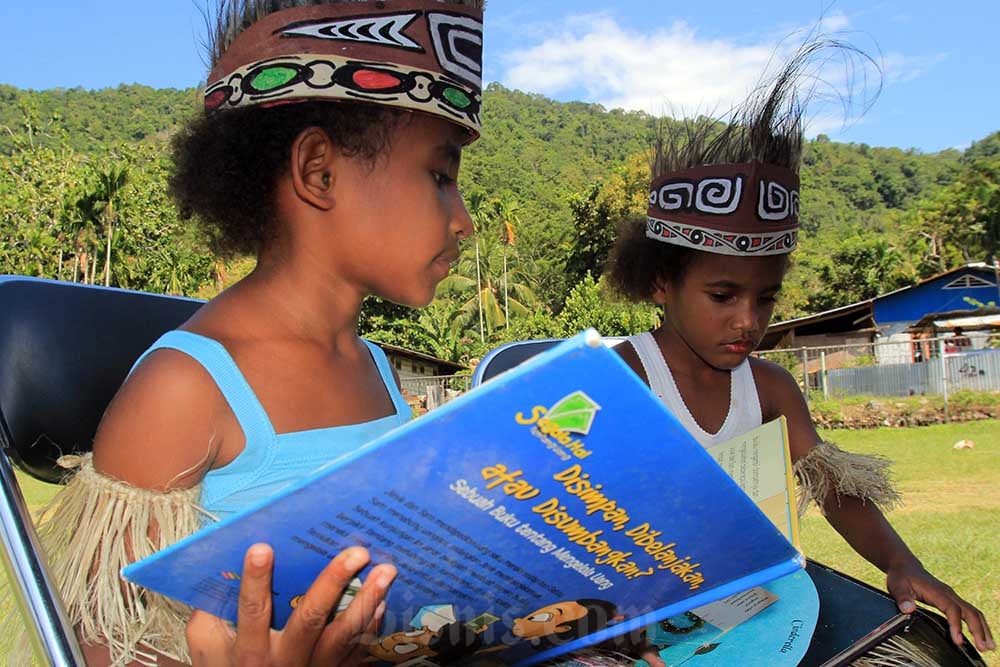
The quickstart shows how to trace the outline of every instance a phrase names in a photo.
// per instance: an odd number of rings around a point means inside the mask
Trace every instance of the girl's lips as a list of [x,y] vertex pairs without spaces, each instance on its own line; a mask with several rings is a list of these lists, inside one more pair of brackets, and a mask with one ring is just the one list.
[[752,352],[755,347],[754,343],[750,341],[737,341],[724,344],[724,347],[731,352],[741,354]]
[[450,274],[452,263],[446,257],[438,257],[432,263],[436,271],[442,274],[442,279]]

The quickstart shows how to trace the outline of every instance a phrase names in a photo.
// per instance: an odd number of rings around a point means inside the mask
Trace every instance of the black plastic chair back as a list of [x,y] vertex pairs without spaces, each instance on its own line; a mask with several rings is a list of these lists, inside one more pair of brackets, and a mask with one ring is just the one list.
[[180,325],[203,304],[197,300],[79,284],[13,276],[0,277],[0,442],[11,461],[34,477],[55,483],[61,476],[54,463],[60,455],[88,451],[103,412],[138,357],[159,335]]

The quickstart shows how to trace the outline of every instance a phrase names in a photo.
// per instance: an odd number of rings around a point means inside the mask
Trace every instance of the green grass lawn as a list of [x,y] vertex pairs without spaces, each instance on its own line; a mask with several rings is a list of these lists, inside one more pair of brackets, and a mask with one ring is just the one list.
[[[889,519],[927,568],[984,612],[996,631],[1000,631],[1000,420],[912,428],[824,432],[823,436],[851,451],[880,454],[895,460],[894,472],[904,496],[904,506],[889,514]],[[884,587],[884,575],[854,553],[814,509],[802,521],[802,542],[807,555],[878,587]],[[23,491],[30,508],[39,509],[58,488],[20,476]],[[953,450],[952,444],[966,438],[976,442],[973,450]],[[984,656],[991,667],[1000,667],[1000,655],[988,653]]]

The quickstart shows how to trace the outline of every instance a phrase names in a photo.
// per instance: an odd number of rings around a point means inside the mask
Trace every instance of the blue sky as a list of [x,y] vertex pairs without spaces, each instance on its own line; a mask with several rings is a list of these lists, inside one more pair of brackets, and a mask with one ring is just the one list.
[[[872,107],[858,118],[866,92],[856,93],[854,108],[845,111],[835,103],[813,105],[812,134],[823,131],[838,140],[933,151],[964,146],[1000,128],[1000,50],[996,33],[1000,23],[1000,3],[984,0],[958,0],[948,3],[921,0],[816,2],[799,0],[684,2],[661,0],[532,0],[491,0],[487,1],[485,79],[558,99],[598,102],[607,107],[640,108],[656,113],[680,114],[724,110],[748,90],[773,54],[784,54],[804,32],[818,23],[871,53],[884,67],[883,91]],[[75,87],[97,88],[135,82],[157,87],[188,87],[198,84],[206,73],[199,44],[205,31],[199,7],[205,0],[53,0],[21,2],[0,2],[0,22],[9,29],[0,44],[0,82],[24,88]],[[840,90],[848,88],[842,63],[820,72]],[[867,73],[872,81],[871,70],[855,69],[856,81]]]

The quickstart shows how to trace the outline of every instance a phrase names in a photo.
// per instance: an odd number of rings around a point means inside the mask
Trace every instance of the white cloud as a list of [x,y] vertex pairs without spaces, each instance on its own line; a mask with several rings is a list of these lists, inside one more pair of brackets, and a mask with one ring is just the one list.
[[849,19],[845,13],[840,10],[836,10],[822,17],[818,26],[819,31],[825,33],[835,33],[847,29],[850,23]]
[[[624,28],[606,13],[573,17],[531,47],[500,57],[505,69],[501,82],[510,87],[556,97],[571,95],[612,108],[642,110],[655,115],[690,116],[702,113],[721,115],[745,98],[768,70],[772,72],[799,44],[805,32],[831,34],[849,27],[848,17],[840,11],[823,16],[819,24],[780,38],[764,39],[744,45],[730,40],[704,38],[682,20],[641,31]],[[844,52],[816,62],[817,70],[802,78],[806,86],[815,86],[810,134],[843,126],[865,104],[864,92],[857,94],[858,87],[872,86],[859,60]],[[853,106],[841,109],[840,93],[851,99],[854,92]]]
[[646,34],[625,30],[607,15],[588,15],[569,19],[562,34],[551,36],[534,46],[503,58],[507,68],[502,82],[511,87],[551,95],[580,90],[591,100],[610,108],[640,109],[659,115],[670,109],[687,114],[728,108],[749,90],[769,61],[775,45],[737,46],[718,40],[701,40],[686,23],[679,21]]
[[903,83],[911,81],[922,75],[925,71],[942,62],[949,56],[945,52],[929,56],[906,56],[900,53],[892,52],[885,55],[882,60],[882,66],[887,83]]

